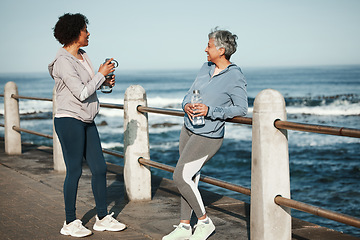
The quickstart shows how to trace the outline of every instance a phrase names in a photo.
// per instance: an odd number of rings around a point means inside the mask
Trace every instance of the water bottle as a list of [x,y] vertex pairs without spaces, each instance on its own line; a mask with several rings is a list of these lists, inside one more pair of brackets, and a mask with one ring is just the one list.
[[[199,90],[194,90],[191,99],[191,104],[198,103],[202,103],[202,98]],[[205,121],[204,116],[197,116],[195,115],[192,121],[194,126],[204,125],[205,123]]]
[[[101,86],[101,92],[106,93],[111,93],[112,91],[112,86],[108,85],[104,82]],[[107,79],[112,79],[112,78],[114,74],[114,72],[112,72],[108,74],[104,77]],[[118,67],[119,64],[118,63],[116,60],[114,60],[110,63],[114,63],[114,68]],[[104,64],[109,60],[110,60],[110,58],[106,58]]]

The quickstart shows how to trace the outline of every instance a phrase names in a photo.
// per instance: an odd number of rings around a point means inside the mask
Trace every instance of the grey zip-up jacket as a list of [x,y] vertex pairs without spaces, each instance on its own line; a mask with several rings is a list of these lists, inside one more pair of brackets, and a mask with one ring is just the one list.
[[184,123],[187,129],[196,134],[207,137],[214,138],[221,138],[224,136],[225,128],[225,120],[237,116],[246,116],[248,108],[247,91],[246,89],[247,83],[241,70],[236,64],[230,64],[229,66],[213,77],[212,76],[215,70],[215,64],[211,62],[206,62],[200,70],[193,84],[184,98],[182,104],[183,110],[187,103],[190,103],[193,90],[200,90],[203,102],[208,108],[208,112],[205,118],[205,125],[201,126],[194,126],[189,118],[187,114],[185,114]]
[[[97,96],[96,91],[102,84],[105,80],[104,75],[99,72],[92,77],[80,61],[75,57],[63,48],[60,48],[54,60],[48,65],[48,69],[51,76],[55,81],[57,110],[56,114],[68,116],[71,116],[84,122],[91,123],[99,112],[99,102]],[[84,50],[80,49],[80,51],[83,56],[84,60],[88,62],[93,71],[93,68],[90,59]]]

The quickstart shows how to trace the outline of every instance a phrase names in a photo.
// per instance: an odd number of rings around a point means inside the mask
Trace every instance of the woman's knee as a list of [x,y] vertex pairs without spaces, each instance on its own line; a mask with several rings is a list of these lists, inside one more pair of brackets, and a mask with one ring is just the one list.
[[176,186],[179,187],[184,185],[185,184],[185,180],[183,176],[183,168],[179,169],[181,168],[175,168],[173,175],[173,179]]
[[67,178],[69,178],[73,180],[78,181],[80,178],[82,174],[82,169],[80,168],[75,168],[69,169],[69,167],[66,171]]
[[107,166],[105,162],[104,164],[100,164],[95,167],[94,166],[91,170],[93,176],[105,176],[107,171]]
[[178,182],[182,181],[181,172],[179,171],[178,170],[176,167],[173,173],[173,180],[175,184]]

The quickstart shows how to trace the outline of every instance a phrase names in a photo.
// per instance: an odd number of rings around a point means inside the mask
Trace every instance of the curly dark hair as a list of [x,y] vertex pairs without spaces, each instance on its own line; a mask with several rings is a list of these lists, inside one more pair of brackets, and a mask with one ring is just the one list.
[[89,22],[87,18],[83,15],[79,13],[74,14],[68,13],[67,13],[62,16],[60,16],[58,21],[53,29],[54,35],[54,36],[61,44],[66,45],[70,44],[74,42],[79,38],[80,32]]

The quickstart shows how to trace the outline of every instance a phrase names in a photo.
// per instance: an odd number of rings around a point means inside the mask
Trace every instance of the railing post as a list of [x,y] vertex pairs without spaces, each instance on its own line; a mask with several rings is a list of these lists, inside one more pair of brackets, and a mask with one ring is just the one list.
[[21,154],[22,152],[21,137],[21,133],[17,131],[13,130],[13,126],[20,127],[19,103],[18,99],[15,99],[10,96],[14,95],[18,95],[18,91],[16,83],[9,81],[11,82],[7,82],[4,88],[4,104],[5,130],[4,134],[5,138],[5,153],[10,155],[14,155]]
[[56,90],[54,87],[53,92],[53,98],[52,96],[53,104],[53,156],[54,170],[60,172],[66,172],[66,168],[65,163],[63,157],[61,145],[55,130],[54,122],[54,118],[56,113]]
[[124,180],[127,196],[130,201],[138,201],[151,200],[151,173],[149,167],[141,165],[137,160],[141,157],[146,159],[150,159],[149,146],[149,139],[148,120],[147,113],[141,113],[137,111],[137,106],[141,105],[143,106],[147,106],[146,92],[140,85],[133,85],[128,87],[125,93],[124,106]]
[[277,90],[267,89],[262,91],[256,96],[254,104],[252,126],[252,156],[251,183],[250,238],[258,240],[291,240],[291,218],[290,209],[286,207],[281,207],[275,204],[274,199],[277,195],[290,198],[290,187],[289,164],[288,146],[287,131],[275,128],[274,121],[278,119],[282,120],[286,120],[286,115],[285,102],[283,97]]

